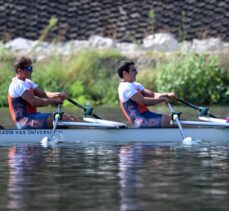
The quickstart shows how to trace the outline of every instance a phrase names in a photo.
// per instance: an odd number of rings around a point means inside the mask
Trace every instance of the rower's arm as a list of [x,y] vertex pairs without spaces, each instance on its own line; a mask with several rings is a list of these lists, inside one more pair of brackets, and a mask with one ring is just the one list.
[[37,96],[43,98],[59,99],[63,100],[67,98],[67,95],[63,92],[46,92],[40,88],[38,87],[33,91],[35,92],[35,96]]
[[49,98],[58,99],[63,99],[61,100],[67,99],[67,95],[63,92],[46,92],[46,94]]
[[171,92],[172,93],[160,93],[152,92],[152,91],[148,89],[144,89],[141,93],[142,93],[142,95],[146,97],[157,98],[164,97],[168,98],[172,100],[177,100],[178,98],[176,94]]
[[145,89],[141,92],[143,96],[148,97],[155,97],[155,93],[148,89]]
[[49,98],[46,92],[40,88],[38,87],[37,86],[34,90],[34,95],[42,98]]
[[130,98],[134,101],[142,105],[149,106],[151,106],[159,104],[163,102],[164,102],[168,103],[169,101],[169,99],[165,97],[157,97],[159,98],[155,97],[154,98],[152,97],[148,97],[140,95],[142,94],[137,93],[135,94]]
[[155,93],[155,96],[162,97],[166,97],[170,99],[171,100],[177,100],[178,98],[178,97],[175,93],[171,92],[167,93]]
[[154,93],[155,98],[165,97],[170,99],[171,100],[177,100],[178,98],[176,94],[171,92],[172,93]]
[[26,90],[21,97],[31,105],[34,107],[41,107],[50,105],[54,105],[59,103],[63,103],[62,102],[61,100],[42,98],[38,98],[33,95],[29,90]]

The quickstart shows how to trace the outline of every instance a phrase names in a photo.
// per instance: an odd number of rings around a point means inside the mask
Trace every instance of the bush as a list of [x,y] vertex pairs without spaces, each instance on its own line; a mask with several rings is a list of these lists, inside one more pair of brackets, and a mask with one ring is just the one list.
[[220,65],[220,61],[218,57],[211,55],[188,54],[177,58],[177,57],[173,59],[167,64],[160,67],[159,73],[156,82],[157,87],[159,92],[165,92],[172,91],[176,92],[179,97],[187,99],[192,102],[201,104],[224,103],[229,103],[229,86],[228,88],[229,80],[229,72]]
[[11,80],[14,76],[15,74],[15,70],[14,72],[12,61],[5,60],[5,61],[0,63],[0,106],[8,106],[8,100],[7,100],[9,84],[10,84]]
[[102,51],[88,50],[86,51],[81,51],[78,55],[74,55],[75,59],[71,59],[71,64],[69,64],[69,73],[70,83],[74,83],[78,80],[83,85],[84,93],[81,93],[87,96],[92,101],[97,104],[113,103],[117,100],[116,98],[117,86],[118,82],[116,74],[116,67],[119,62],[121,58],[120,54],[116,53],[116,51],[106,51],[105,53]]
[[157,75],[157,71],[153,69],[143,69],[141,70],[140,70],[137,76],[137,81],[143,84],[145,88],[149,89],[156,92],[157,88],[155,83]]
[[[34,62],[34,71],[32,77],[33,81],[46,91],[64,91],[68,93],[70,97],[83,103],[90,101],[92,104],[112,104],[117,103],[117,95],[118,77],[116,73],[117,64],[122,60],[121,54],[114,50],[99,51],[87,49],[71,55],[67,57],[61,57],[57,55],[54,55],[44,62]],[[16,74],[13,70],[13,58],[6,50],[5,53],[0,59],[0,106],[7,106],[7,91],[12,78]]]
[[[93,104],[118,104],[118,98],[117,89],[119,81],[116,71],[118,65],[123,59],[119,52],[112,50],[105,50],[103,51],[86,49],[66,57],[61,57],[55,54],[45,62],[34,62],[34,66],[33,81],[46,91],[64,91],[68,93],[70,97],[84,104],[89,101]],[[150,67],[154,65],[145,65],[139,72],[137,79],[140,82],[146,87],[154,91],[159,91],[163,92],[174,91],[181,97],[189,100],[195,103],[229,103],[229,80],[228,71],[226,71],[227,66],[219,63],[220,59],[216,56],[188,54],[190,55],[180,56],[168,61],[157,56],[157,62],[159,59],[162,65]],[[0,106],[7,106],[7,91],[12,78],[16,74],[13,70],[13,59],[9,52],[4,49],[4,53],[0,56]],[[146,59],[152,61],[150,54]],[[154,60],[157,55],[153,55]],[[69,105],[66,101],[65,105]]]
[[66,88],[68,84],[69,78],[67,73],[68,73],[67,64],[66,66],[65,61],[57,56],[53,56],[53,57],[49,59],[50,60],[44,63],[42,62],[36,62],[33,64],[34,68],[34,71],[32,76],[32,80],[45,90],[48,91],[64,91]]
[[81,99],[81,101],[86,101],[88,100],[95,104],[114,104],[117,100],[117,95],[116,95],[118,83],[116,71],[116,67],[119,62],[121,58],[120,54],[115,51],[105,51],[92,50],[88,49],[72,55],[70,57],[60,58],[57,56],[55,56],[47,62],[43,64],[39,63],[35,64],[35,69],[33,80],[37,83],[44,89],[48,91],[66,91],[69,95],[75,99]]

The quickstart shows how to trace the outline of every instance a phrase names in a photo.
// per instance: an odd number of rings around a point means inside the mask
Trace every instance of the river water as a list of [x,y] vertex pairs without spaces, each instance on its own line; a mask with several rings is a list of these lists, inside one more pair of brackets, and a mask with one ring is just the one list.
[[[215,139],[215,142],[206,142],[191,146],[168,142],[165,146],[158,143],[104,143],[79,143],[63,144],[47,147],[36,144],[25,144],[6,146],[0,146],[0,210],[108,210],[153,210],[157,211],[172,210],[188,210],[192,211],[199,210],[229,210],[229,142],[220,142],[220,145]],[[108,107],[94,110],[97,114],[107,119],[124,120],[118,109]],[[215,114],[221,115],[229,112],[227,107],[213,107],[210,111]],[[2,120],[8,117],[7,111],[2,109],[1,124],[8,127],[12,126],[11,120]],[[175,109],[181,111],[193,119],[195,112],[179,107]],[[68,113],[75,113],[75,109],[68,109]]]

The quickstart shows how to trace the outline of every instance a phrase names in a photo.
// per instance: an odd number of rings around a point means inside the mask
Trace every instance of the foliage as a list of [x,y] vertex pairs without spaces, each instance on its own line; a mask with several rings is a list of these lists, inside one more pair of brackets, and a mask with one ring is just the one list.
[[[118,104],[117,88],[119,81],[116,71],[118,64],[123,58],[116,50],[97,50],[87,49],[73,54],[66,57],[62,57],[58,55],[54,55],[46,61],[34,61],[33,81],[46,91],[65,91],[72,98],[81,104],[85,104],[89,102],[94,105],[97,104]],[[139,73],[137,77],[137,81],[141,82],[145,87],[154,91],[163,91],[161,92],[175,91],[181,97],[189,100],[194,103],[229,103],[229,73],[226,69],[227,65],[215,56],[187,54],[189,55],[175,55],[173,59],[160,59],[161,57],[157,57],[155,64],[155,55],[151,59],[151,56],[147,56],[151,63],[139,69]],[[5,50],[5,54],[0,54],[0,106],[7,106],[7,96],[8,88],[12,78],[16,74],[13,70],[13,57]],[[63,104],[67,106],[70,105],[67,101]],[[158,65],[158,59],[162,65]]]
[[182,11],[182,13],[181,17],[182,17],[181,21],[181,25],[179,31],[179,40],[181,41],[185,41],[186,39],[186,32],[187,34],[186,30],[187,31],[185,23],[186,23],[186,15],[185,11]]
[[152,34],[154,33],[156,20],[155,14],[154,10],[150,10],[148,14],[148,21],[149,33]]
[[80,99],[82,102],[91,101],[95,104],[115,103],[117,100],[116,89],[117,91],[118,80],[116,74],[116,65],[120,62],[121,58],[120,54],[115,51],[100,51],[92,50],[88,49],[72,55],[68,58],[62,58],[55,56],[47,63],[35,63],[34,81],[38,83],[42,88],[48,91],[54,91],[58,90],[67,92],[72,97],[75,99]]
[[7,60],[3,59],[4,60],[0,62],[0,105],[3,106],[1,105],[7,106],[8,87],[10,82],[11,82],[11,79],[14,75],[15,74],[13,68],[13,64]]
[[149,89],[156,92],[157,88],[155,83],[157,75],[157,70],[155,69],[143,69],[141,70],[140,70],[137,76],[137,81],[143,84],[145,88]]
[[[78,54],[75,59],[71,59],[71,63],[69,66],[69,74],[72,81],[80,81],[84,88],[84,94],[97,104],[104,103],[109,101],[114,102],[115,98],[111,95],[115,92],[111,90],[117,85],[116,74],[114,74],[114,69],[115,71],[117,65],[121,58],[121,56],[115,52],[107,52],[106,55],[103,51],[87,50],[88,51],[83,51]],[[113,63],[108,61],[109,60],[114,62],[114,65],[109,65]]]
[[229,103],[229,86],[228,88],[229,80],[229,72],[222,67],[219,62],[220,61],[218,57],[212,55],[188,54],[180,57],[172,59],[169,63],[160,67],[159,73],[156,82],[157,87],[159,92],[165,92],[172,91],[176,92],[179,97],[187,99],[192,102],[201,104],[222,103]]
[[[12,54],[9,49],[1,48],[0,46],[0,61],[12,61],[13,56],[12,55]],[[1,42],[0,44],[1,46]]]
[[43,41],[44,41],[48,35],[48,34],[52,28],[53,28],[57,25],[58,21],[58,19],[57,18],[53,16],[54,17],[51,17],[48,24],[43,30],[39,38],[37,43],[30,49],[30,53],[31,53],[38,47],[42,40]]

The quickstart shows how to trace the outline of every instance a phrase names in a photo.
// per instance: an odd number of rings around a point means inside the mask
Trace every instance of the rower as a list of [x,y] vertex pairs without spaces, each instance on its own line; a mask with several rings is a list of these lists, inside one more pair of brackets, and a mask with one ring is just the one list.
[[149,111],[148,106],[153,106],[162,103],[168,103],[172,101],[177,99],[176,93],[156,93],[148,89],[145,89],[143,85],[137,82],[135,82],[137,73],[138,73],[136,68],[134,62],[130,61],[122,61],[117,71],[121,81],[118,88],[118,92],[121,106],[123,112],[127,119],[137,128],[150,128],[171,127],[170,124],[171,117],[168,115],[153,112]]
[[[31,79],[32,71],[33,73],[32,61],[29,57],[21,56],[16,59],[15,64],[16,77],[12,79],[12,81],[9,87],[8,96],[8,102],[11,115],[18,129],[27,129],[31,128],[36,129],[52,128],[53,122],[53,115],[50,113],[43,113],[37,112],[37,107],[44,107],[44,106],[60,104],[67,98],[66,94],[62,92],[47,92],[38,87]],[[68,115],[63,115],[63,120],[68,121],[75,121],[79,120],[76,117]]]

